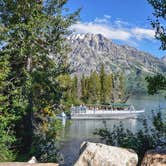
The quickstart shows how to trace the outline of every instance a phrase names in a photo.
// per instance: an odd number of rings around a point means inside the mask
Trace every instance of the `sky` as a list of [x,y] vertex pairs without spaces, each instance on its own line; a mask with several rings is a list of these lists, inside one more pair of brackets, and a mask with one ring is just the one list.
[[101,34],[110,39],[114,42],[119,44],[128,45],[135,47],[140,50],[150,53],[160,58],[165,55],[166,55],[166,51],[160,50],[160,42],[154,38],[156,32],[152,29],[149,18],[153,18],[152,13],[153,13],[153,9],[150,4],[148,4],[147,0],[68,0],[66,7],[69,8],[70,12],[76,11],[79,8],[81,8],[80,19],[77,23],[71,26],[71,29],[74,30],[74,33],[88,33]]

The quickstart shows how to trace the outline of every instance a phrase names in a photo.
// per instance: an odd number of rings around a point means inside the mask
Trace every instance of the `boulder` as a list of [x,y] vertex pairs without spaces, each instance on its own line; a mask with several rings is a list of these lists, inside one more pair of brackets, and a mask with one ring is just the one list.
[[138,162],[138,157],[136,153],[133,150],[129,149],[121,148],[112,146],[104,145],[105,144],[87,142],[83,142],[80,149],[80,156],[74,166],[136,166]]
[[33,163],[38,163],[38,162],[35,156],[32,156],[30,160],[27,162],[32,164]]
[[18,162],[2,162],[1,164],[0,162],[0,166],[60,166],[58,164],[50,163],[35,163],[31,164],[33,163]]
[[160,149],[156,150],[151,150],[147,151],[145,155],[141,164],[141,166],[166,166],[166,149]]

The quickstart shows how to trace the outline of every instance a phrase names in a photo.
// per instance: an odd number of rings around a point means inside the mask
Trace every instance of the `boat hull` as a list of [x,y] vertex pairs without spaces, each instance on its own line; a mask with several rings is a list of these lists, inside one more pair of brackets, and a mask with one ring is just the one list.
[[88,110],[85,112],[81,112],[80,114],[80,112],[72,114],[71,115],[71,119],[123,119],[132,118],[136,118],[143,113],[144,113],[144,110],[132,111],[98,111]]

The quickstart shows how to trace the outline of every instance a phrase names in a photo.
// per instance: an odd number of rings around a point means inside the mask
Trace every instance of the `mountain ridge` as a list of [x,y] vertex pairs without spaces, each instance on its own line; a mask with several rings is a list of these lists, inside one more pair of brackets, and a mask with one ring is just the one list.
[[166,62],[166,55],[161,58],[161,59]]
[[102,62],[105,66],[106,71],[111,72],[121,71],[128,75],[129,74],[133,72],[138,73],[136,72],[155,73],[162,72],[162,73],[166,72],[166,62],[156,57],[155,57],[149,53],[141,51],[133,47],[126,45],[120,45],[115,43],[111,40],[107,38],[100,34],[74,34],[68,37],[68,41],[71,47],[71,51],[69,55],[69,60],[72,66],[75,70],[76,75],[77,74],[83,74],[88,75],[92,71],[99,71]]

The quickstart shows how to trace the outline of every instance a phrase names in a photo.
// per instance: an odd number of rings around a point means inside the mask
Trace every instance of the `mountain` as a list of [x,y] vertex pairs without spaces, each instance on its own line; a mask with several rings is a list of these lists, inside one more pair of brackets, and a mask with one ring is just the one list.
[[166,55],[161,58],[161,59],[166,62]]
[[158,72],[166,72],[166,61],[164,61],[158,58],[153,56],[150,54],[139,50],[133,47],[126,45],[119,45],[114,43],[109,39],[106,38],[100,34],[94,35],[96,34],[73,34],[68,37],[68,40],[71,47],[71,51],[69,55],[69,60],[71,64],[71,65],[75,71],[75,73],[79,75],[84,73],[84,74],[88,75],[91,71],[99,71],[101,64],[103,63],[107,72],[121,71],[128,75],[132,73],[136,73],[137,74],[141,73],[152,74]]

